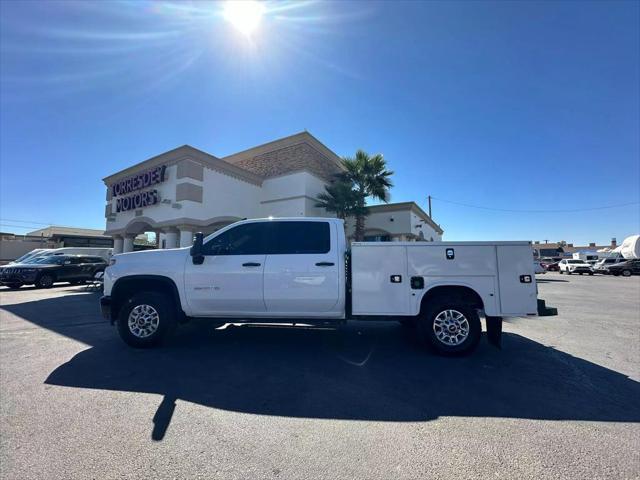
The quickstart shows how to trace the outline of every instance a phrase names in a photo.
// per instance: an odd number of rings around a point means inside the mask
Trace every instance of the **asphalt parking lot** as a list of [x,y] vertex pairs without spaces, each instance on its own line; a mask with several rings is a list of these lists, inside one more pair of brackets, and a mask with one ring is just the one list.
[[128,349],[98,314],[97,294],[63,284],[47,290],[0,291],[0,473],[3,479],[50,478],[520,478],[639,478],[640,466],[640,277],[568,276],[551,273],[539,276],[539,295],[561,311],[558,317],[515,319],[506,324],[502,351],[483,343],[473,356],[456,359],[440,358],[422,350],[408,330],[394,323],[353,323],[336,331],[234,326],[218,331],[205,322],[194,322],[182,328],[168,346],[147,352]]

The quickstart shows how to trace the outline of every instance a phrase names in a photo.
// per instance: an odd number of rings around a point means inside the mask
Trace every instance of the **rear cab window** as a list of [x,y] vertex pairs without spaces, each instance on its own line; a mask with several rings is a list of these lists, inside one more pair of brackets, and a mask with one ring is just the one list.
[[296,221],[283,221],[281,222],[273,222],[273,229],[272,233],[273,245],[271,250],[271,254],[325,254],[331,250],[330,231],[330,226],[328,222]]

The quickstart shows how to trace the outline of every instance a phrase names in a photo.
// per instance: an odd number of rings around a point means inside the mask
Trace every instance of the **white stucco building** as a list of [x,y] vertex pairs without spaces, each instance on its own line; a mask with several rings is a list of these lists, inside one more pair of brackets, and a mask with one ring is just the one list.
[[[107,189],[105,216],[106,220],[106,234],[114,237],[114,253],[132,251],[134,237],[143,232],[155,231],[158,235],[160,247],[169,248],[191,245],[194,231],[209,233],[240,219],[262,217],[333,216],[324,210],[315,206],[318,195],[342,168],[339,157],[308,132],[302,132],[222,158],[217,157],[187,145],[166,152],[120,171],[103,179]],[[370,206],[370,214],[367,218],[365,235],[372,240],[407,240],[411,239],[440,240],[443,232],[415,202]],[[352,222],[348,222],[347,234],[352,234]]]

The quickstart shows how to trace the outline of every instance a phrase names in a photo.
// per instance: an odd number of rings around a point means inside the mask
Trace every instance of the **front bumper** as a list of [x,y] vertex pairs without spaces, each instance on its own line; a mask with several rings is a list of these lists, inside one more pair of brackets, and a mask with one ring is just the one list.
[[9,274],[4,274],[0,275],[0,284],[12,284],[17,283],[26,284],[30,284],[34,283],[36,278],[37,274],[7,273]]
[[575,268],[568,271],[571,273],[593,273],[593,270],[588,268]]
[[111,304],[112,306],[111,297],[109,296],[102,296],[100,299],[100,308],[102,316],[106,319],[112,322],[113,322],[111,310]]

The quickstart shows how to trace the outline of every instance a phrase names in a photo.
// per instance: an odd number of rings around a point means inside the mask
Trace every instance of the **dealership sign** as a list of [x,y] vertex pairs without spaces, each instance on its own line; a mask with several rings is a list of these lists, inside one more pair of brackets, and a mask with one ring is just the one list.
[[159,196],[157,190],[139,191],[160,183],[165,180],[166,166],[160,166],[126,178],[110,186],[112,197],[121,197],[116,199],[116,212],[122,212],[154,205],[159,202]]

